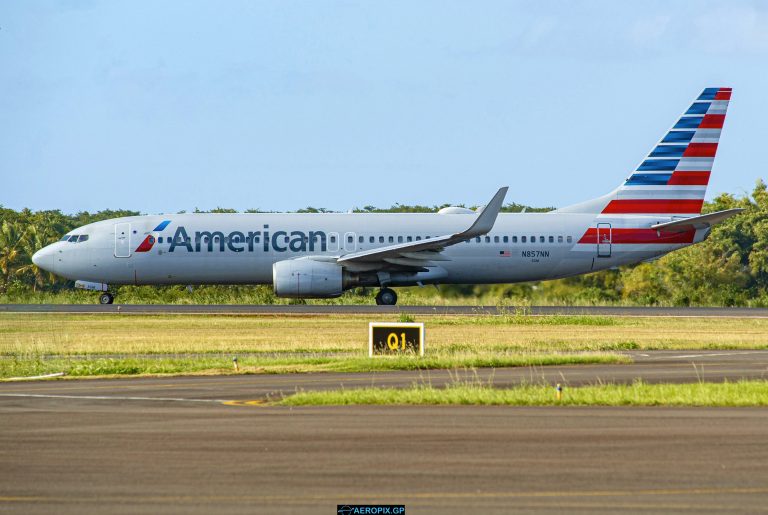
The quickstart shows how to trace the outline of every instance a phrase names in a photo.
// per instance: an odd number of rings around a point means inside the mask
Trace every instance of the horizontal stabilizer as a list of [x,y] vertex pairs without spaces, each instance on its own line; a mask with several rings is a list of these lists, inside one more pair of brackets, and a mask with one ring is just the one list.
[[744,208],[736,208],[717,212],[685,219],[676,220],[651,226],[652,229],[665,232],[685,232],[694,229],[704,229],[742,212]]

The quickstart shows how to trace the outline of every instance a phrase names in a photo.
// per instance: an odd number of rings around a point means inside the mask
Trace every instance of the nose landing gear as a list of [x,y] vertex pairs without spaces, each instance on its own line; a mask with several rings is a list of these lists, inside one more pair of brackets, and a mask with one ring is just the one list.
[[389,288],[382,288],[377,294],[375,299],[377,305],[395,305],[397,302],[397,295],[395,291]]

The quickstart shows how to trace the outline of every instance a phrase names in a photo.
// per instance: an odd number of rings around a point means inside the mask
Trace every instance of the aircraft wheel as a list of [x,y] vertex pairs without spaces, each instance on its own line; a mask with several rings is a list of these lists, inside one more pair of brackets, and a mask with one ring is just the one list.
[[107,292],[100,294],[99,300],[100,304],[106,305],[107,304],[112,304],[114,300],[114,299],[113,295]]
[[397,301],[397,295],[395,291],[389,288],[383,288],[377,293],[376,297],[376,301],[377,305],[395,305]]

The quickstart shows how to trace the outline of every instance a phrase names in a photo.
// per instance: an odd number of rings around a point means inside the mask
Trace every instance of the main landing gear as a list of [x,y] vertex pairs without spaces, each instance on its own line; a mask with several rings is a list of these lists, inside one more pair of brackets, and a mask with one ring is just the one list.
[[107,292],[103,292],[99,297],[99,303],[103,305],[110,304],[112,304],[114,300],[114,296],[111,293]]
[[377,294],[375,298],[377,305],[395,305],[397,301],[397,295],[395,291],[389,288],[382,288]]

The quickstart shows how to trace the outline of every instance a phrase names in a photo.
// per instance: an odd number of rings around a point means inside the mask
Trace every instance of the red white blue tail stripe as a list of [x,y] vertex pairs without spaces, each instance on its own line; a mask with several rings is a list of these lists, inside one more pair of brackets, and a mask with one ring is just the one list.
[[616,196],[608,202],[601,212],[606,215],[634,214],[695,215],[700,213],[713,164],[731,93],[731,88],[706,88],[638,166],[634,172],[616,192]]

